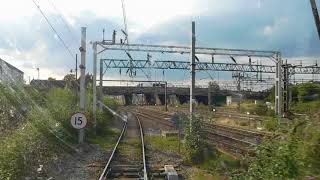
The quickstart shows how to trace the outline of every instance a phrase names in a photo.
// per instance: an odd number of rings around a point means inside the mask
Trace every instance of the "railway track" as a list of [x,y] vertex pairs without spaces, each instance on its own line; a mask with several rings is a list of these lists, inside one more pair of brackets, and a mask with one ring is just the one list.
[[105,166],[99,178],[99,180],[120,178],[119,179],[125,178],[126,179],[142,179],[146,180],[148,179],[146,163],[146,159],[145,150],[143,130],[141,124],[140,119],[134,114],[129,112],[127,120],[124,124],[120,135],[116,143],[106,165]]
[[[247,120],[261,122],[266,119],[268,118],[264,116],[262,116],[251,114],[249,115],[241,113],[234,111],[230,111],[222,110],[221,108],[217,108],[215,113],[208,110],[199,109],[195,109],[195,113],[204,114],[208,114],[209,112],[211,116],[212,115],[216,117],[220,117],[231,118],[235,120],[244,121],[242,120],[247,121]],[[189,108],[181,107],[178,109],[174,109],[174,111],[182,111],[186,113],[189,113]]]
[[[244,155],[248,155],[246,154],[252,155],[256,146],[262,141],[264,137],[268,136],[270,135],[266,133],[240,128],[219,124],[204,123],[204,131],[206,132],[209,142],[216,145],[220,149],[224,152],[226,152],[235,156]],[[144,117],[143,120],[147,119],[151,120],[160,124],[164,124],[170,128],[174,128],[173,123],[169,120],[173,113],[163,112],[159,111],[148,108],[140,108],[137,115]]]

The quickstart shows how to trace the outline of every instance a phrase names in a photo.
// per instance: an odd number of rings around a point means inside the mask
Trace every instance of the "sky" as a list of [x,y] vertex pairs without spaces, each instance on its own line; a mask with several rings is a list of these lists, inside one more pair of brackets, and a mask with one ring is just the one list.
[[[313,64],[320,55],[319,39],[317,35],[309,0],[193,0],[125,0],[125,5],[130,43],[136,43],[170,45],[190,45],[191,20],[196,22],[196,46],[224,48],[233,48],[281,51],[282,57],[292,63],[300,63],[300,60],[304,60],[303,64]],[[88,1],[80,0],[35,0],[65,43],[69,47],[71,55],[59,40],[58,35],[54,33],[35,5],[32,0],[11,0],[2,2],[0,8],[0,57],[25,72],[25,80],[37,78],[36,68],[40,68],[40,79],[46,79],[50,77],[60,79],[71,70],[75,68],[75,53],[79,54],[80,40],[80,27],[87,27],[87,70],[92,73],[92,52],[91,41],[102,40],[102,28],[106,30],[105,37],[110,40],[113,29],[117,31],[118,37],[122,36],[120,30],[124,28],[121,0],[110,0],[106,1],[92,0]],[[173,81],[185,82],[188,78],[189,72],[166,72],[164,78],[161,72],[154,73],[150,71],[154,79],[162,79],[167,78]],[[125,78],[125,72],[120,75],[119,70],[110,70],[105,76],[110,79]],[[181,60],[188,60],[188,57],[154,55],[155,59],[163,60],[167,58]],[[210,72],[211,77],[223,79],[227,73]],[[120,57],[118,53],[108,52],[98,57]],[[199,73],[198,80],[208,78],[208,73]],[[139,72],[138,77],[143,78],[143,73]],[[228,59],[221,59],[220,62],[228,62]],[[145,55],[134,55],[135,59]],[[265,60],[259,59],[265,63],[270,63]],[[207,57],[203,57],[204,62]]]

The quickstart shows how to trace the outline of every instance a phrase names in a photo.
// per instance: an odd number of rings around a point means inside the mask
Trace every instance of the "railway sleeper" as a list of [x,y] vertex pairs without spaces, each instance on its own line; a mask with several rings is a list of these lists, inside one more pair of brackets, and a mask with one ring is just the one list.
[[112,166],[111,166],[108,173],[108,177],[110,178],[123,177],[134,178],[138,178],[143,177],[143,166],[141,165],[114,165]]

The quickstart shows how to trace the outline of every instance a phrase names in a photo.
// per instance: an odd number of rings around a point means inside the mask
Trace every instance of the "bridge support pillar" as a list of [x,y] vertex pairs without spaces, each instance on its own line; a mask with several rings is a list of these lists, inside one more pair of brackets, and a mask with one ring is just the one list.
[[169,104],[173,106],[180,104],[179,99],[178,101],[177,95],[173,94],[174,95],[169,95]]
[[139,105],[145,105],[146,103],[146,98],[144,94],[133,94],[132,97],[132,104]]
[[132,94],[132,104],[134,105],[138,105],[138,100],[139,102],[137,94]]
[[126,94],[125,96],[124,94],[125,100],[125,105],[131,105],[132,103],[132,94]]
[[157,94],[154,94],[155,104],[156,105],[162,105],[159,95],[160,94],[155,93]]
[[212,102],[212,88],[211,83],[209,83],[208,90],[208,106],[211,106]]

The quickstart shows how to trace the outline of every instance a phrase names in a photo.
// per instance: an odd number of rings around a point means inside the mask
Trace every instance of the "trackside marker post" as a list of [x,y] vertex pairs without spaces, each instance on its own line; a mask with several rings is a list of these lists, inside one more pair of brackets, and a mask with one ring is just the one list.
[[70,122],[73,127],[73,128],[78,129],[82,129],[86,126],[87,122],[87,120],[86,116],[82,113],[76,113],[71,117]]

